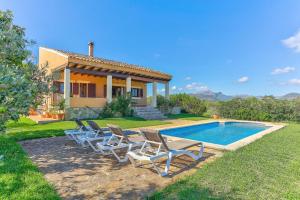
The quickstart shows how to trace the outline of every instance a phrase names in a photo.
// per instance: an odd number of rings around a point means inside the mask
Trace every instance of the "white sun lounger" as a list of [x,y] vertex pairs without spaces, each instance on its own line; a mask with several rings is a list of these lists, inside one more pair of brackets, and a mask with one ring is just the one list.
[[[164,176],[168,175],[168,173],[173,156],[185,155],[189,156],[195,160],[199,160],[203,155],[204,147],[203,143],[194,141],[186,140],[179,140],[171,142],[166,142],[162,136],[159,131],[155,130],[145,129],[141,129],[141,132],[145,139],[145,141],[141,149],[132,150],[127,153],[128,157],[132,164],[136,167],[138,166],[135,160],[141,161],[147,161],[151,163],[159,175]],[[166,163],[165,169],[162,173],[158,166],[154,163],[162,158],[167,158]],[[199,153],[197,155],[190,151],[185,149],[193,146],[200,146]]]
[[112,134],[110,133],[108,128],[101,128],[98,124],[93,121],[89,120],[87,120],[87,124],[88,123],[90,128],[92,131],[82,135],[76,136],[80,144],[84,147],[89,146],[95,151],[97,151],[97,147],[92,143],[96,141],[101,141],[104,143],[106,143],[108,141]]
[[73,140],[77,143],[80,144],[80,141],[78,140],[78,136],[86,134],[87,132],[91,132],[92,130],[88,127],[83,124],[79,119],[75,119],[75,123],[77,124],[77,128],[72,130],[65,130],[64,132],[67,137],[71,140]]
[[90,126],[86,126],[78,119],[75,120],[75,121],[78,127],[77,129],[73,130],[66,130],[65,133],[70,139],[75,141],[76,143],[82,145],[80,146],[85,147],[89,146],[94,149],[95,147],[92,142],[94,141],[98,141],[108,139],[108,137],[112,134],[107,134],[108,128],[101,128],[93,121],[88,120],[87,122],[89,125]]
[[125,150],[129,151],[133,148],[142,146],[144,142],[144,138],[141,136],[132,137],[128,137],[126,133],[119,127],[114,125],[108,125],[108,126],[112,133],[111,137],[107,140],[105,141],[99,142],[96,144],[98,148],[95,150],[105,155],[112,154],[116,157],[119,162],[125,162],[129,159],[126,153],[123,157],[119,155],[117,151],[120,150]]

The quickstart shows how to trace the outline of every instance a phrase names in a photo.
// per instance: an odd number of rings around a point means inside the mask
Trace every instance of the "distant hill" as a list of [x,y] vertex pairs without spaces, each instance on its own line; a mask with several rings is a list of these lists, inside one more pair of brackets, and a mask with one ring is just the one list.
[[214,92],[210,91],[206,91],[204,92],[192,94],[189,95],[194,96],[200,99],[211,101],[226,101],[230,100],[234,98],[234,96],[232,96],[226,95],[221,92]]
[[283,99],[289,100],[293,99],[300,98],[300,93],[294,93],[296,92],[292,93],[289,93],[278,98]]
[[[252,96],[250,95],[237,95],[233,96],[224,94],[221,92],[205,91],[203,92],[202,92],[190,94],[192,96],[194,96],[200,99],[211,101],[226,101],[230,100],[234,98],[247,98]],[[284,99],[291,100],[296,98],[300,98],[300,93],[288,93],[288,94],[281,96],[276,97],[279,99]],[[263,96],[257,96],[257,98],[261,98]]]

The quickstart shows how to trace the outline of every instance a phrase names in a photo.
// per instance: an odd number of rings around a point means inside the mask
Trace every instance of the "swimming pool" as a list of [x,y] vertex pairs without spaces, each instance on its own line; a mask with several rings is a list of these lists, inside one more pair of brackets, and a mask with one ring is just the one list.
[[213,123],[208,123],[189,126],[161,130],[161,133],[165,135],[170,136],[188,139],[209,143],[220,145],[229,145],[245,138],[256,134],[267,129],[271,127],[260,123],[242,122],[211,122]]

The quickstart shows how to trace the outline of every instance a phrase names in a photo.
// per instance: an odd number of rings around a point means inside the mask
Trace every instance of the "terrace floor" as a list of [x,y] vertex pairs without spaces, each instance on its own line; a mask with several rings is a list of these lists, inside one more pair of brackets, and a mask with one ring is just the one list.
[[20,142],[20,143],[33,161],[44,174],[46,179],[54,185],[60,196],[64,199],[141,199],[158,189],[163,187],[181,177],[189,174],[200,168],[205,163],[213,161],[217,157],[221,156],[222,152],[206,148],[203,159],[196,162],[189,158],[184,156],[179,157],[173,160],[172,166],[170,172],[170,176],[164,178],[159,176],[152,169],[150,165],[146,165],[142,168],[135,168],[129,163],[122,164],[118,163],[114,157],[110,156],[105,156],[95,153],[90,149],[84,149],[69,140],[65,137],[54,137],[49,138],[30,140]]

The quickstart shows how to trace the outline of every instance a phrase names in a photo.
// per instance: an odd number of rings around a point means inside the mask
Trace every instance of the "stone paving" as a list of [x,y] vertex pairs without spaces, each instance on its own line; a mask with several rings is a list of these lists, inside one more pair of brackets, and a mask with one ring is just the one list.
[[[169,177],[161,177],[152,169],[150,165],[145,165],[141,168],[135,168],[129,163],[125,163],[121,164],[117,162],[115,158],[111,156],[105,156],[95,153],[89,148],[84,149],[69,140],[65,137],[55,137],[25,141],[21,142],[21,144],[29,156],[44,174],[46,179],[54,186],[63,199],[143,199],[154,191],[163,187],[184,176],[189,175],[200,169],[203,164],[214,160],[223,154],[221,151],[206,148],[203,159],[196,162],[185,156],[178,157],[173,160]],[[151,128],[163,128],[178,125],[200,123],[186,120],[171,120],[169,124]],[[161,167],[164,167],[163,161]]]

